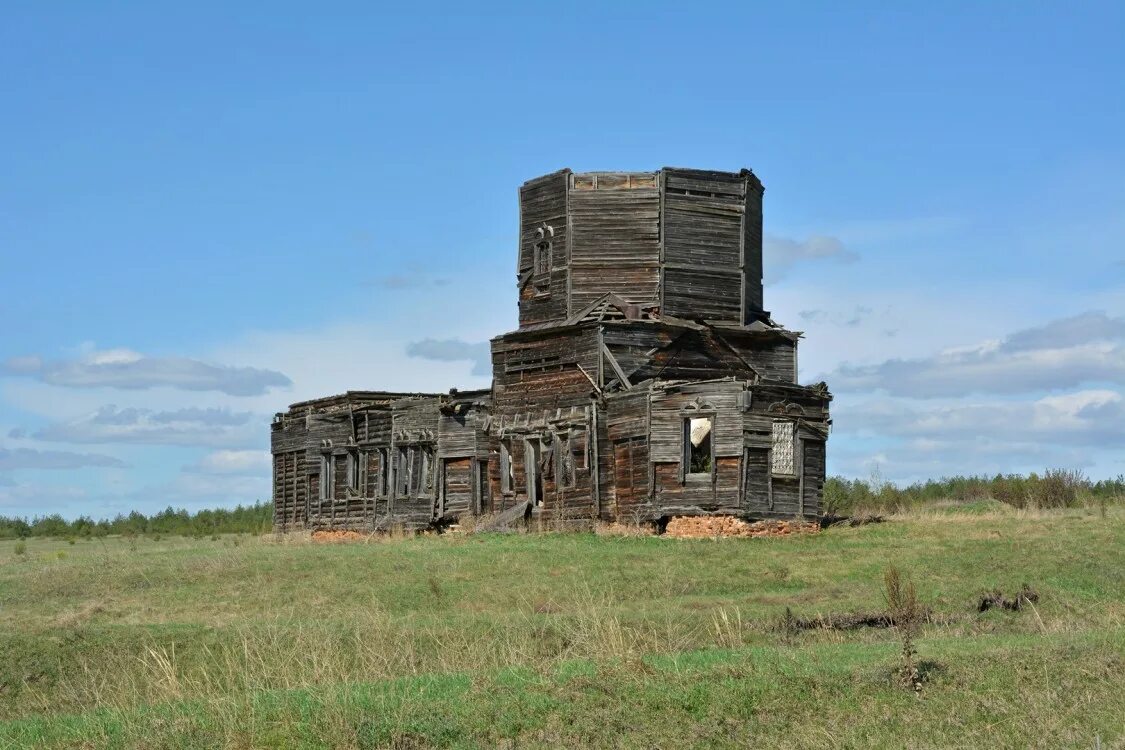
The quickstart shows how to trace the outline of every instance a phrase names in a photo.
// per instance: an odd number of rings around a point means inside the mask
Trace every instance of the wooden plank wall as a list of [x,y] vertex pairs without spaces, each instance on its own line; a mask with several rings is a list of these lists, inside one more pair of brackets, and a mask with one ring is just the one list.
[[304,528],[307,518],[307,488],[304,468],[305,454],[302,449],[273,454],[273,470],[274,526],[286,530]]
[[662,310],[667,314],[685,318],[742,322],[742,296],[743,274],[741,255],[746,194],[746,181],[741,175],[697,170],[664,169],[664,211],[663,222],[664,270]]
[[519,326],[565,319],[568,315],[568,274],[569,236],[567,209],[567,201],[570,170],[562,170],[530,181],[521,186],[519,193],[520,207],[520,227],[517,277],[522,278],[533,271],[534,248],[537,241],[536,230],[544,223],[554,230],[552,241],[552,271],[548,293],[538,292],[531,281],[527,281],[519,288]]
[[613,479],[607,490],[604,506],[609,520],[635,523],[644,517],[651,503],[651,480],[649,468],[649,428],[650,390],[646,387],[606,396],[605,420],[612,471],[606,474]]
[[[644,365],[636,371],[634,380],[657,378],[665,380],[710,380],[721,377],[754,378],[757,373],[746,361],[728,347],[710,330],[706,329],[683,331],[665,347],[650,353]],[[607,325],[606,337],[610,336],[610,329]],[[614,338],[620,338],[620,334],[614,334]]]
[[804,494],[804,515],[812,517],[820,514],[826,470],[826,444],[824,440],[804,439],[802,443],[803,447],[803,462],[802,466],[805,479],[803,488]]
[[[738,379],[668,386],[653,389],[650,422],[650,459],[653,463],[654,485],[654,516],[709,512],[739,512],[743,447],[743,421],[738,397],[746,385]],[[712,439],[714,447],[715,465],[711,475],[686,474],[682,469],[684,419],[694,415],[713,417]]]
[[719,336],[728,344],[765,379],[776,380],[792,383],[796,382],[796,341],[780,333],[764,332],[744,332],[723,329],[715,331],[715,335]]
[[[528,499],[525,460],[525,437],[540,442],[542,456],[552,456],[552,463],[543,472],[544,503],[534,511],[542,521],[594,517],[598,498],[593,485],[599,475],[583,460],[583,468],[577,471],[575,487],[558,486],[555,464],[559,435],[564,432],[572,437],[572,446],[583,451],[592,443],[592,394],[596,391],[600,350],[597,325],[585,325],[535,334],[516,334],[494,339],[492,343],[494,379],[491,406],[490,454],[494,459],[488,463],[491,510],[502,511]],[[502,439],[509,447],[514,477],[512,492],[502,493],[499,457]]]
[[660,251],[660,197],[656,173],[590,173],[573,176],[569,197],[570,219],[570,313],[577,312],[606,293],[615,293],[631,303],[655,302],[658,298]]
[[743,267],[744,276],[743,289],[743,324],[748,324],[759,317],[764,309],[763,290],[763,199],[764,189],[759,179],[751,173],[744,171],[743,175],[746,181],[745,206],[742,225]]

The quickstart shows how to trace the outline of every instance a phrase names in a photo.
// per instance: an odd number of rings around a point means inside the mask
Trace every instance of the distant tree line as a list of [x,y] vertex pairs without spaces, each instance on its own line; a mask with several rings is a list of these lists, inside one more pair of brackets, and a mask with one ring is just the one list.
[[260,534],[272,530],[273,503],[264,502],[248,506],[240,505],[232,509],[208,509],[191,513],[184,509],[167,508],[150,516],[136,511],[126,515],[120,514],[111,519],[97,520],[84,516],[69,521],[56,514],[31,519],[0,516],[0,539],[37,537],[79,538],[113,535],[131,535],[154,534],[196,536],[230,533]]
[[[952,477],[915,483],[901,488],[876,476],[866,480],[829,477],[825,483],[823,507],[826,515],[839,516],[865,512],[891,512],[916,508],[939,502],[971,503],[977,501],[994,500],[1019,508],[1057,508],[1125,502],[1125,475],[1093,482],[1074,470],[1049,470],[1041,474]],[[184,509],[167,508],[150,516],[136,511],[97,521],[85,515],[70,521],[57,514],[30,519],[0,516],[0,539],[36,537],[76,538],[116,535],[171,535],[198,536],[231,533],[263,534],[272,530],[273,505],[268,501],[255,505],[203,510],[191,513]]]
[[916,508],[941,501],[963,503],[992,500],[1018,508],[1038,509],[1059,508],[1125,502],[1125,474],[1112,479],[1091,481],[1078,471],[1055,469],[1042,474],[981,476],[958,476],[920,482],[901,487],[881,479],[877,474],[868,480],[831,477],[826,480],[823,506],[827,515],[847,515],[859,512],[891,512]]

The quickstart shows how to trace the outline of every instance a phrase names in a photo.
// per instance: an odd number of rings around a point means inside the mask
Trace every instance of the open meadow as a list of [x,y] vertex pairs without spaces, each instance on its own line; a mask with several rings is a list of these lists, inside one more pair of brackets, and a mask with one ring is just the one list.
[[[883,523],[781,538],[701,540],[583,534],[431,536],[345,544],[311,543],[306,536],[128,537],[0,542],[0,747],[346,747],[1067,747],[1125,747],[1125,507],[1024,511],[983,501],[898,515]],[[924,615],[914,640],[915,687],[902,685],[902,634],[899,627],[813,628],[815,618],[886,613],[884,575],[892,565],[914,584]],[[996,590],[1022,607],[978,612],[981,594]],[[1017,595],[1026,584],[1038,596],[1030,600]]]

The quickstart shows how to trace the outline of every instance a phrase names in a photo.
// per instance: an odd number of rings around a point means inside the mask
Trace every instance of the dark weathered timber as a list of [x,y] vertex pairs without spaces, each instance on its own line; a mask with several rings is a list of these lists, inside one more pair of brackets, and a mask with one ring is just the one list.
[[[762,184],[753,173],[667,168],[653,172],[556,172],[528,181],[519,190],[519,232],[516,270],[519,329],[491,339],[492,388],[435,394],[356,391],[298,403],[276,416],[272,429],[274,523],[277,530],[335,528],[375,530],[444,527],[471,516],[494,513],[504,527],[526,519],[530,528],[575,528],[598,521],[649,522],[677,515],[730,514],[752,519],[821,515],[831,395],[824,384],[797,385],[797,333],[775,324],[762,306]],[[704,463],[689,467],[692,419],[707,421]]]

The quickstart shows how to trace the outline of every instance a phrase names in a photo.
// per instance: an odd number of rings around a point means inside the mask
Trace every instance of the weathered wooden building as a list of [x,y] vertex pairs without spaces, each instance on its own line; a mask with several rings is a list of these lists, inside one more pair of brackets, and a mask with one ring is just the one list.
[[753,518],[816,517],[820,512],[831,396],[823,383],[805,387],[796,383],[798,334],[775,324],[762,306],[762,185],[754,174],[666,168],[646,173],[574,173],[566,169],[526,182],[520,189],[520,236],[517,263],[519,328],[491,341],[493,380],[491,391],[410,394],[358,391],[293,405],[273,423],[275,526],[279,529],[322,527],[379,529],[396,523],[415,529],[455,522],[468,514],[491,514],[580,527],[597,521],[658,522],[677,515],[722,514]]

